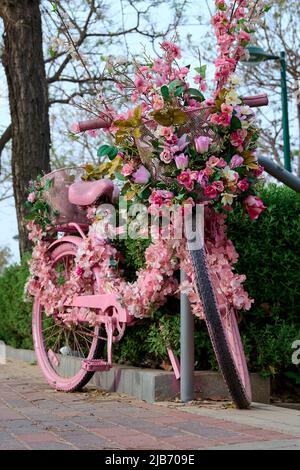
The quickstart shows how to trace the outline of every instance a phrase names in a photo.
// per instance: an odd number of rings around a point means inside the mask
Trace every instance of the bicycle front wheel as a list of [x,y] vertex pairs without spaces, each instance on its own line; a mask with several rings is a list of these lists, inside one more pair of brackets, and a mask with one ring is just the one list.
[[218,284],[219,280],[217,275],[210,275],[206,261],[205,248],[195,250],[191,250],[190,253],[194,269],[197,288],[202,304],[209,335],[214,349],[219,366],[232,398],[237,407],[241,409],[248,409],[251,403],[251,387],[249,374],[237,322],[236,313],[232,308],[228,308],[228,304],[226,299],[221,305],[219,294]]
[[[70,324],[66,324],[58,318],[46,315],[44,306],[41,302],[39,297],[36,296],[33,307],[32,327],[34,346],[38,363],[43,374],[50,385],[57,390],[69,392],[77,391],[87,384],[95,372],[89,372],[82,368],[81,361],[87,359],[99,359],[103,344],[99,336],[99,326],[90,326],[86,323]],[[67,280],[71,274],[72,269],[74,265],[77,251],[77,246],[72,243],[65,242],[60,245],[51,253],[52,261],[52,267],[59,270],[62,276]]]

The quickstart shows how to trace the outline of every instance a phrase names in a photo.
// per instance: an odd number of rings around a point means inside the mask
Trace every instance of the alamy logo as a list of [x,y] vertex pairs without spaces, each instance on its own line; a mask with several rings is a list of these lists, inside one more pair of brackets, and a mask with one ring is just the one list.
[[6,364],[6,346],[4,342],[2,341],[0,341],[0,365],[2,365]]
[[295,340],[292,344],[292,349],[295,349],[294,353],[292,355],[292,363],[295,365],[299,365],[300,363],[300,340]]

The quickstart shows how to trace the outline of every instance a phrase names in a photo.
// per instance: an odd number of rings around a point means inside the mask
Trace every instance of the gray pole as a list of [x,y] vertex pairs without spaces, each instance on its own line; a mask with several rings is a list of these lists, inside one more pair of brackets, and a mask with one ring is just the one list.
[[[180,332],[181,354],[181,359],[180,363],[181,367],[180,394],[181,401],[186,402],[190,401],[194,399],[194,321],[189,302],[188,297],[186,294],[181,293],[180,300],[180,311],[181,319]],[[183,270],[180,271],[181,283],[187,278]]]
[[266,157],[258,157],[258,161],[265,169],[269,174],[285,184],[292,189],[300,193],[300,180],[297,176],[290,172],[286,170],[282,167],[268,158]]

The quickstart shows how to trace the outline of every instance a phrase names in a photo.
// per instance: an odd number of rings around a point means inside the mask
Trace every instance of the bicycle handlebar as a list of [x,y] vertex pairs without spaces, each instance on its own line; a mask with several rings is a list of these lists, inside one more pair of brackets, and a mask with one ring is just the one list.
[[268,104],[269,103],[267,94],[261,94],[261,95],[242,97],[243,103],[251,107],[256,107],[267,106]]
[[[108,116],[103,114],[103,117],[96,118],[84,121],[81,121],[74,124],[71,127],[72,132],[76,133],[80,133],[89,130],[94,130],[102,128],[102,129],[109,128],[111,124],[112,120]],[[253,107],[268,106],[268,98],[266,94],[260,94],[262,95],[250,96],[242,98],[244,104]]]

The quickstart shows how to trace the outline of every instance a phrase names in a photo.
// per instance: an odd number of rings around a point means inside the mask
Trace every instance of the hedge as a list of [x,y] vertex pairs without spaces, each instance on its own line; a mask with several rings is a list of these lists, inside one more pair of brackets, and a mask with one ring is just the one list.
[[[247,274],[245,286],[255,301],[251,310],[241,314],[240,328],[249,365],[251,371],[258,371],[265,375],[274,375],[288,371],[298,374],[296,367],[291,364],[292,349],[291,344],[296,339],[300,339],[300,321],[299,317],[300,293],[298,289],[300,282],[299,256],[300,252],[300,195],[282,186],[270,185],[260,191],[267,210],[254,222],[242,213],[230,214],[228,218],[228,232],[240,255],[236,268],[238,272]],[[168,338],[177,354],[179,354],[179,302],[171,298],[168,303],[150,319],[144,320],[128,330],[122,341],[114,346],[114,359],[121,363],[152,367],[166,367],[168,363],[165,345],[160,326],[163,326],[163,334]],[[22,301],[23,291],[28,272],[26,259],[21,264],[8,267],[0,278],[0,297],[1,301],[0,322],[0,339],[13,346],[28,348],[32,347],[31,334],[31,305]],[[215,369],[217,366],[204,323],[196,320],[195,345],[196,369]],[[128,279],[134,279],[135,273],[143,264],[143,254],[147,243],[143,240],[129,240],[118,242],[124,256]]]

